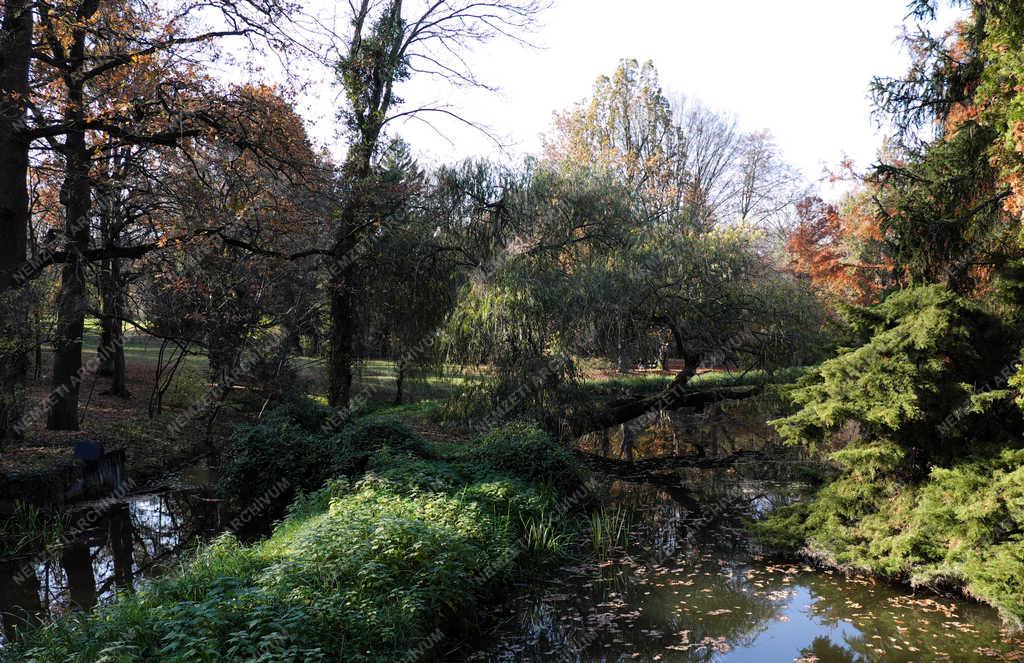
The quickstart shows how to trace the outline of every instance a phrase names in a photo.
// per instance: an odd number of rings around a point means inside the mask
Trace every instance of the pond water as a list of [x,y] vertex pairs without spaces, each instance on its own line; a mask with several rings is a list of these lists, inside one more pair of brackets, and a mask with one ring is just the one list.
[[0,560],[0,615],[3,627],[0,637],[0,646],[28,621],[93,607],[113,599],[117,593],[133,591],[141,581],[158,575],[175,565],[181,556],[227,528],[230,522],[223,503],[214,497],[211,487],[215,478],[207,462],[202,462],[162,479],[158,490],[144,491],[115,500],[79,503],[67,513],[68,528],[52,545],[32,553]]
[[868,579],[815,569],[805,564],[776,561],[752,544],[730,516],[740,511],[754,516],[800,496],[799,485],[738,479],[719,473],[693,472],[683,478],[679,489],[615,482],[606,487],[615,502],[628,508],[633,518],[630,540],[603,562],[565,567],[550,583],[506,605],[497,617],[499,625],[486,643],[465,660],[479,662],[528,662],[605,663],[635,661],[684,662],[813,662],[828,663],[957,661],[1024,661],[1024,639],[1005,631],[994,611],[983,606]]

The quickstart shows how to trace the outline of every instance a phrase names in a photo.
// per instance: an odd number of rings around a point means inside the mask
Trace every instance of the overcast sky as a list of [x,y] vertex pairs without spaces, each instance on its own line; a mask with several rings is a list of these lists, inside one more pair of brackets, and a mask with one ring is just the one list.
[[[588,95],[596,76],[612,72],[620,58],[653,59],[669,98],[681,94],[736,117],[744,130],[770,129],[786,158],[810,180],[819,178],[824,164],[835,165],[847,154],[861,167],[871,164],[882,137],[871,116],[868,87],[873,75],[902,73],[909,59],[898,40],[907,11],[904,0],[775,0],[556,0],[531,39],[542,46],[535,51],[509,42],[495,42],[477,49],[468,58],[483,80],[501,87],[499,94],[439,88],[423,80],[406,82],[400,93],[411,103],[442,101],[456,106],[465,116],[488,125],[512,145],[508,159],[539,151],[541,133],[549,128],[553,111],[565,108]],[[447,162],[472,156],[496,156],[496,146],[480,134],[439,119],[437,124],[447,139],[419,122],[393,126],[426,162]],[[334,99],[321,91],[302,110],[316,125],[313,133],[320,141],[337,143],[332,126]],[[940,22],[948,25],[952,13]]]

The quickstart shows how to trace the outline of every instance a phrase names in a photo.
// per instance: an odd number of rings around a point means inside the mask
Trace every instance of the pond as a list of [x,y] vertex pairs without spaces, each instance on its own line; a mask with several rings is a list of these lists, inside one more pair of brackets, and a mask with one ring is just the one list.
[[632,516],[630,539],[605,561],[565,567],[548,584],[512,602],[497,615],[498,627],[467,661],[482,662],[530,662],[603,663],[632,661],[757,663],[787,661],[831,663],[937,661],[1024,661],[1024,639],[1005,630],[993,610],[970,602],[864,578],[816,569],[805,564],[775,560],[748,540],[732,515],[739,513],[755,516],[801,496],[798,484],[740,479],[725,472],[691,472],[682,477],[679,488],[610,482],[604,489]]
[[229,528],[231,521],[223,502],[214,496],[215,473],[206,460],[161,479],[150,491],[144,489],[121,498],[76,504],[66,515],[67,528],[52,544],[32,553],[0,560],[0,611],[3,627],[0,637],[0,646],[15,635],[15,631],[27,622],[60,615],[73,610],[85,610],[111,600],[120,592],[131,592],[144,580],[164,573],[200,543]]

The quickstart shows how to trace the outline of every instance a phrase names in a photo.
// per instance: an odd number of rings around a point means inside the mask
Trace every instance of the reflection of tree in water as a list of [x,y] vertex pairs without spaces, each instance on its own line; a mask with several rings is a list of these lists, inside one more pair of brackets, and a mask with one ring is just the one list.
[[820,636],[814,639],[810,647],[804,648],[801,652],[801,656],[806,659],[811,660],[819,659],[823,663],[864,663],[867,659],[851,651],[847,648],[832,642],[828,637]]
[[[707,506],[685,489],[630,485],[616,482],[607,487],[616,508],[629,510],[634,520],[628,554],[607,565],[595,568],[563,570],[557,590],[519,610],[522,617],[517,641],[503,651],[470,659],[480,661],[604,661],[637,655],[647,661],[658,655],[665,661],[705,662],[713,660],[720,650],[750,645],[776,619],[786,603],[766,594],[753,593],[741,572],[703,554],[707,531],[718,520],[727,520],[728,503],[708,519]],[[746,552],[741,538],[713,532],[722,545]]]
[[[26,564],[23,560],[0,561],[0,607],[2,614],[3,635],[5,639],[13,639],[16,631],[24,626],[43,610],[40,601],[40,583],[34,572],[21,576]],[[20,582],[15,579],[24,577]]]
[[[952,657],[965,663],[1000,660],[999,655],[1004,653],[1013,661],[1021,649],[1021,640],[1003,637],[1001,624],[993,611],[985,607],[951,599],[936,597],[910,595],[891,585],[859,578],[835,578],[818,574],[804,574],[800,579],[813,595],[811,613],[821,623],[832,626],[844,623],[852,624],[859,633],[848,633],[843,639],[846,650],[853,659],[841,658],[835,661],[883,661],[897,663]],[[824,663],[834,660],[822,657]]]
[[141,496],[109,506],[100,517],[90,516],[88,508],[72,515],[70,522],[90,525],[71,541],[56,549],[40,551],[35,559],[30,557],[0,564],[0,610],[3,614],[4,631],[8,638],[18,624],[23,624],[28,616],[60,613],[70,609],[88,609],[120,592],[132,592],[138,578],[154,575],[201,540],[220,530],[219,505],[188,491]]
[[68,598],[73,607],[84,610],[89,610],[97,604],[96,585],[96,577],[93,571],[93,559],[88,541],[80,538],[63,547],[61,552],[60,563],[62,569],[67,580]]
[[[553,589],[542,599],[527,599],[514,610],[523,619],[510,618],[497,648],[469,659],[475,661],[570,661],[592,663],[626,660],[660,660],[666,663],[706,663],[732,648],[743,656],[757,655],[760,635],[773,632],[776,646],[790,647],[794,657],[805,642],[801,660],[823,663],[905,663],[928,660],[984,661],[1013,659],[1013,651],[1023,651],[1018,640],[1002,642],[999,623],[991,611],[955,601],[911,595],[887,584],[811,571],[806,566],[764,563],[741,529],[730,526],[731,515],[751,502],[750,495],[762,490],[770,499],[787,500],[789,492],[773,493],[774,483],[732,479],[732,487],[721,485],[713,496],[695,487],[701,482],[687,482],[687,488],[612,482],[598,489],[611,497],[609,509],[622,508],[633,516],[630,550],[605,564],[561,571]],[[703,476],[712,484],[729,478]]]
[[[624,563],[599,570],[598,575],[580,574],[566,579],[556,592],[530,604],[521,614],[520,641],[503,652],[470,659],[478,661],[606,661],[639,654],[644,661],[660,654],[661,660],[700,663],[712,661],[720,650],[749,645],[777,618],[785,603],[751,593],[739,574],[725,575],[718,567],[692,566],[689,574],[662,568],[662,572],[650,572],[643,565],[633,566]],[[691,594],[694,612],[677,611],[682,594],[671,590],[685,588],[672,582],[692,582],[685,590]],[[702,575],[706,567],[712,575]]]

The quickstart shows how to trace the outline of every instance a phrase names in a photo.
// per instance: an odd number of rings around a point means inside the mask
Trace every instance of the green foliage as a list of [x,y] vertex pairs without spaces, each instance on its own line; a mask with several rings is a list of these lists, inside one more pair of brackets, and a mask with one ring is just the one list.
[[[825,444],[847,422],[856,422],[862,440],[890,440],[906,448],[917,448],[936,458],[947,458],[958,451],[958,444],[966,444],[963,433],[966,423],[977,423],[983,411],[990,410],[1006,398],[984,399],[985,392],[992,392],[1002,367],[1007,361],[1003,331],[996,319],[937,285],[897,292],[875,307],[849,309],[848,314],[854,329],[862,338],[860,346],[845,350],[804,377],[788,395],[799,408],[793,415],[772,422],[787,443]],[[1007,421],[1003,424],[1012,431],[1015,422]]]
[[264,493],[280,481],[287,481],[290,489],[310,491],[318,489],[328,478],[344,473],[353,457],[337,436],[330,436],[311,431],[283,413],[271,413],[257,424],[237,428],[228,439],[224,449],[219,482],[220,492],[245,502]]
[[629,541],[629,534],[632,524],[632,514],[628,509],[621,507],[610,509],[604,507],[590,515],[591,546],[599,559],[609,559],[615,550],[627,546]]
[[292,398],[282,403],[272,410],[263,415],[263,421],[278,420],[294,424],[306,431],[312,433],[318,433],[331,418],[333,411],[327,407],[307,398]]
[[497,472],[516,476],[532,483],[551,484],[566,488],[578,485],[580,481],[579,471],[571,453],[566,447],[553,440],[549,434],[533,425],[522,423],[512,423],[488,432],[475,441],[468,455],[470,459],[487,465]]
[[423,438],[395,419],[383,416],[368,416],[351,421],[335,433],[321,427],[328,421],[330,410],[307,401],[295,401],[268,412],[258,424],[237,428],[227,442],[220,474],[221,493],[238,497],[243,502],[264,493],[280,481],[286,480],[291,490],[313,491],[319,489],[328,479],[358,471],[371,455],[384,448],[413,453],[428,457],[433,454]]
[[523,555],[529,559],[552,559],[563,555],[569,539],[569,534],[563,530],[563,526],[554,514],[544,514],[537,518],[528,520],[521,520]]
[[[366,476],[354,485],[346,479],[331,479],[319,491],[301,493],[270,539],[247,548],[225,535],[200,551],[178,574],[156,580],[141,591],[94,612],[74,615],[28,634],[23,643],[1,650],[0,660],[92,662],[293,661],[351,661],[357,663],[390,663],[407,657],[428,660],[439,656],[438,643],[471,628],[486,598],[530,564],[541,563],[564,551],[566,519],[556,515],[553,493],[534,482],[565,477],[571,457],[539,430],[513,426],[493,433],[453,464],[420,454],[429,451],[417,437],[386,419],[359,421],[332,439],[371,452]],[[265,420],[258,435],[249,429],[244,440],[279,431],[294,451],[300,431],[313,441],[307,450],[314,451],[326,438],[277,413]]]
[[434,453],[424,438],[397,419],[386,416],[373,415],[357,419],[342,429],[338,435],[341,444],[352,451],[372,452],[383,448],[411,453],[424,457],[431,457]]
[[822,487],[811,503],[784,507],[753,527],[768,543],[804,546],[805,551],[829,564],[880,574],[935,587],[954,586],[998,608],[1007,620],[1019,624],[1024,620],[1020,589],[1024,582],[1024,451],[1020,451],[1021,413],[1011,405],[1006,380],[1016,368],[1004,328],[996,318],[938,285],[897,292],[876,307],[851,309],[847,313],[860,344],[839,354],[802,379],[788,394],[799,410],[773,423],[787,442],[836,449],[829,456],[841,469],[841,476]]
[[0,519],[0,544],[3,550],[2,556],[12,558],[42,550],[59,543],[69,525],[70,516],[66,513],[51,514],[30,503],[15,500],[13,514]]
[[899,450],[891,445],[878,445],[839,456],[848,469],[845,475],[823,488],[813,503],[784,507],[754,527],[765,540],[773,544],[806,545],[807,552],[837,566],[886,575],[937,588],[960,586],[966,593],[996,607],[1008,622],[1024,625],[1024,515],[1024,450],[1006,450],[991,458],[967,459],[948,468],[933,468],[926,481],[915,485],[899,484],[886,476],[886,469],[898,461]]
[[881,215],[880,228],[886,239],[889,250],[914,285],[940,283],[959,294],[968,295],[988,277],[974,268],[978,264],[999,265],[1006,260],[1008,250],[1013,244],[1013,225],[1008,223],[1001,202],[1004,195],[996,180],[996,171],[989,163],[988,154],[996,133],[972,122],[942,140],[935,141],[909,159],[905,166],[882,166],[874,178],[879,187],[878,196],[887,213]]

